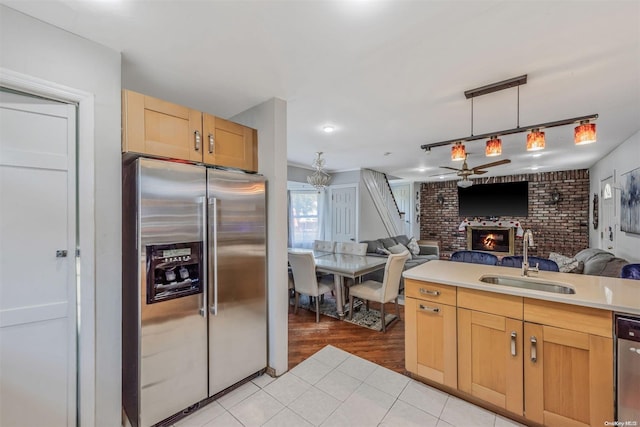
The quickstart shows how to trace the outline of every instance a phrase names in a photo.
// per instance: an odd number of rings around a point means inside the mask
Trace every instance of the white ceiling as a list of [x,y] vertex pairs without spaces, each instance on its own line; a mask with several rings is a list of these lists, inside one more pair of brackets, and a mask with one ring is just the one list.
[[[459,163],[450,161],[449,147],[434,148],[428,156],[419,145],[468,136],[471,132],[471,101],[464,98],[463,91],[527,73],[528,83],[520,87],[519,117],[521,126],[598,113],[598,143],[574,147],[572,125],[547,130],[547,146],[538,158],[524,150],[526,133],[503,137],[503,156],[496,158],[484,157],[484,141],[467,142],[470,167],[508,157],[512,163],[491,169],[484,177],[529,172],[536,166],[542,171],[588,168],[640,129],[640,1],[376,1],[354,0],[330,1],[194,1],[68,0],[26,1],[0,0],[5,5],[122,52],[124,87],[229,118],[274,96],[287,101],[288,157],[290,164],[310,167],[315,151],[323,151],[328,171],[372,168],[400,178],[420,181],[439,180],[439,165],[460,167]],[[508,89],[474,99],[474,135],[517,127],[517,89]],[[332,124],[337,129],[332,135],[321,132],[324,124]]]

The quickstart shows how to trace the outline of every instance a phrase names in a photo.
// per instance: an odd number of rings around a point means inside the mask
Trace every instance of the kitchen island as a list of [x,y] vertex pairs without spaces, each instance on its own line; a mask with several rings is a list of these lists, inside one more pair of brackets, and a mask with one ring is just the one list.
[[[431,261],[404,272],[406,296],[405,305],[405,347],[406,369],[416,378],[525,422],[546,425],[602,425],[614,419],[613,312],[640,314],[640,283],[633,280],[542,271],[531,277],[521,278],[521,269],[444,261]],[[559,293],[534,289],[530,287],[551,289],[575,293]],[[517,286],[486,283],[499,281]]]

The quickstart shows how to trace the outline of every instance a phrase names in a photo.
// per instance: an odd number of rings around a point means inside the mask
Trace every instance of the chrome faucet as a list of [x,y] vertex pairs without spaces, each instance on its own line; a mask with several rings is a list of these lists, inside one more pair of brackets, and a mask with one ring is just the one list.
[[535,267],[531,268],[528,259],[528,247],[533,247],[534,245],[533,234],[531,229],[527,229],[524,234],[523,239],[523,254],[522,271],[521,276],[529,276],[532,272],[539,273],[539,266],[537,262]]

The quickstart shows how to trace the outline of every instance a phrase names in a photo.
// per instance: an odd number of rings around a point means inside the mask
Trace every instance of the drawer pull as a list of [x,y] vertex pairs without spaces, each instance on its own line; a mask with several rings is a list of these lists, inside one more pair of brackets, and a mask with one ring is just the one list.
[[440,295],[440,291],[436,290],[430,290],[422,288],[420,288],[420,293],[423,294],[434,296],[438,296]]
[[420,304],[419,306],[420,310],[429,312],[438,313],[440,312],[440,308],[436,307],[430,307]]
[[531,344],[531,353],[530,358],[533,363],[537,362],[537,340],[535,336],[532,336],[530,340]]
[[512,331],[510,336],[511,338],[511,344],[510,346],[511,350],[511,354],[512,356],[516,356],[517,354],[516,348],[517,334],[515,331]]

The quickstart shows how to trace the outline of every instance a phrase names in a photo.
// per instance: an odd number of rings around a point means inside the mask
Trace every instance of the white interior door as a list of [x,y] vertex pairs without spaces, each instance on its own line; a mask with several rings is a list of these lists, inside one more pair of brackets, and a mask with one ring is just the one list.
[[404,220],[404,232],[407,236],[411,237],[413,235],[411,223],[412,222],[411,193],[410,184],[398,184],[396,185],[391,185],[392,192],[396,201],[398,208],[400,212],[404,213],[403,222]]
[[356,234],[357,219],[356,214],[356,187],[344,187],[342,188],[332,188],[331,205],[331,214],[332,240],[338,242],[346,242],[355,241],[357,237]]
[[0,91],[0,403],[0,425],[4,427],[23,426],[76,426],[76,275],[75,266],[76,230],[76,188],[75,175],[76,131],[75,106]]
[[602,218],[600,228],[600,248],[609,252],[615,253],[616,225],[613,180],[613,176],[601,181],[601,206]]

